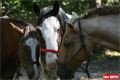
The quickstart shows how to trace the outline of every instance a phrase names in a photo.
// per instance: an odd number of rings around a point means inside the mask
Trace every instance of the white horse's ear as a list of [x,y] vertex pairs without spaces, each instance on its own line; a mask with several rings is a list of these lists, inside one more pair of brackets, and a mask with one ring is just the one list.
[[74,18],[78,18],[79,17],[77,13],[76,12],[72,12],[72,17]]

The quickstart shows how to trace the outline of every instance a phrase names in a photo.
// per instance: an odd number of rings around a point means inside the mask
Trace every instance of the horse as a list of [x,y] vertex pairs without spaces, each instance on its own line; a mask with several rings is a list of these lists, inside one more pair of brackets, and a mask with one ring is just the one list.
[[[68,18],[69,20],[70,15],[66,13],[65,13],[63,9],[59,7],[59,5],[57,1],[55,1],[53,5],[54,6],[49,6],[44,8],[41,10],[40,10],[38,5],[35,2],[33,5],[33,9],[35,13],[38,18],[38,21],[36,29],[37,31],[42,37],[39,42],[43,45],[41,46],[40,47],[40,54],[43,56],[41,57],[43,61],[43,65],[45,69],[45,71],[52,80],[55,79],[56,79],[57,75],[56,76],[57,62],[57,56],[58,50],[62,37],[64,33],[65,29],[64,24],[65,26],[65,20],[66,22]],[[50,78],[48,79],[50,80]]]
[[[18,44],[20,40],[23,35],[23,30],[26,26],[27,25],[26,22],[19,20],[14,19],[7,17],[0,17],[0,22],[1,26],[0,26],[1,46],[1,53],[0,51],[1,59],[1,64],[0,62],[1,70],[0,75],[1,79],[12,79],[13,76],[17,69],[17,66],[18,68],[20,61],[19,63],[18,53],[17,55],[18,48]],[[13,25],[17,25],[18,26],[13,26]]]
[[86,15],[86,13],[80,17],[75,13],[73,11],[72,15],[72,19],[69,19],[67,22],[66,26],[67,28],[62,41],[61,46],[59,50],[58,56],[58,60],[59,64],[58,63],[58,68],[57,72],[58,76],[60,76],[61,79],[71,79],[75,76],[72,74],[76,71],[83,61],[87,60],[89,57],[91,52],[95,50],[98,46],[98,48],[102,46],[106,47],[110,49],[115,50],[119,52],[120,52],[120,44],[119,42],[120,38],[119,33],[120,35],[119,29],[120,31],[120,10],[120,6],[111,7],[107,6],[103,6],[105,7],[96,8],[88,11]]
[[[42,70],[40,70],[39,55],[39,46],[42,46],[39,44],[39,40],[41,36],[39,36],[37,32],[35,27],[31,24],[28,24],[24,30],[24,34],[21,39],[19,43],[19,46],[18,53],[20,61],[20,65],[16,74],[14,77],[14,79],[22,78],[20,77],[23,76],[28,76],[28,79],[33,80],[38,80],[38,79],[40,75],[40,71]],[[31,45],[33,46],[30,46]]]

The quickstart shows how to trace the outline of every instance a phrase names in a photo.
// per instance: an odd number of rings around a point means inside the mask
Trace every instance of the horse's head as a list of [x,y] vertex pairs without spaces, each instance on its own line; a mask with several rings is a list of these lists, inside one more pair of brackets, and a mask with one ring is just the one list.
[[83,40],[84,40],[83,37],[83,32],[80,25],[79,19],[77,14],[73,13],[72,15],[72,19],[70,19],[66,25],[67,28],[62,41],[58,56],[58,61],[59,63],[58,65],[58,69],[57,73],[59,77],[60,75],[60,78],[67,79],[73,78],[73,74],[84,60],[86,59],[85,47],[84,46],[85,44]]
[[40,72],[39,67],[39,57],[38,59],[39,55],[39,42],[36,31],[35,30],[32,26],[33,25],[29,25],[25,28],[24,32],[24,36],[21,41],[20,43],[20,47],[19,51],[20,49],[19,54],[20,56],[21,64],[25,69],[29,78],[32,79],[37,80],[38,79],[40,75],[39,70]]
[[59,6],[58,2],[54,2],[53,8],[52,6],[47,8],[43,8],[41,11],[39,8],[36,4],[37,3],[34,3],[33,8],[35,13],[38,17],[38,21],[37,30],[38,30],[42,33],[43,39],[44,37],[46,47],[43,49],[43,47],[41,47],[41,51],[45,52],[46,54],[45,61],[46,59],[47,70],[52,70],[56,69],[57,65],[57,55],[58,47],[59,35],[58,30],[60,29],[60,25],[59,21],[56,16],[58,14],[59,10]]

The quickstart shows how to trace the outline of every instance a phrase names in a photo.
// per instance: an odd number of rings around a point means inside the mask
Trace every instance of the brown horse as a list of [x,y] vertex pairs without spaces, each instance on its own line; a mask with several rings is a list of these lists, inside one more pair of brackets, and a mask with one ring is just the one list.
[[81,64],[84,61],[88,58],[90,54],[89,53],[95,49],[97,47],[104,46],[110,49],[112,49],[120,52],[120,45],[119,40],[120,42],[120,35],[119,37],[120,31],[119,33],[120,27],[120,10],[120,6],[115,6],[117,7],[105,7],[94,9],[91,11],[89,11],[90,14],[81,18],[80,19],[76,13],[73,13],[72,19],[69,20],[67,24],[67,29],[63,38],[59,53],[58,57],[59,61],[58,70],[57,72],[60,77],[64,79],[70,79],[74,77],[73,74]]
[[[1,64],[0,62],[1,70],[0,75],[1,79],[12,79],[14,74],[15,74],[16,71],[18,66],[19,66],[19,61],[20,63],[19,58],[17,52],[18,52],[18,48],[19,44],[18,46],[20,40],[23,35],[24,31],[23,33],[24,28],[27,26],[27,23],[23,21],[14,19],[1,17],[0,19],[0,23],[1,27],[0,25],[1,42],[1,53],[0,51],[1,59]],[[14,26],[15,25],[17,26]]]

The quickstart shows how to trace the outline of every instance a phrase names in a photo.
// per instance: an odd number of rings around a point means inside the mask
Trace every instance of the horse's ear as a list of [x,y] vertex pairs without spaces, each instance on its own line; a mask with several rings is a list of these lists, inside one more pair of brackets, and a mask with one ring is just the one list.
[[39,7],[36,3],[35,1],[33,4],[33,9],[36,15],[39,16],[40,12],[40,8]]
[[67,24],[67,25],[70,30],[70,31],[75,32],[74,26],[72,24],[68,23]]
[[58,14],[59,10],[59,5],[58,1],[55,1],[53,5],[53,8],[50,13],[52,16],[56,16]]
[[76,12],[72,12],[72,17],[74,18],[78,18],[79,17],[77,13]]

